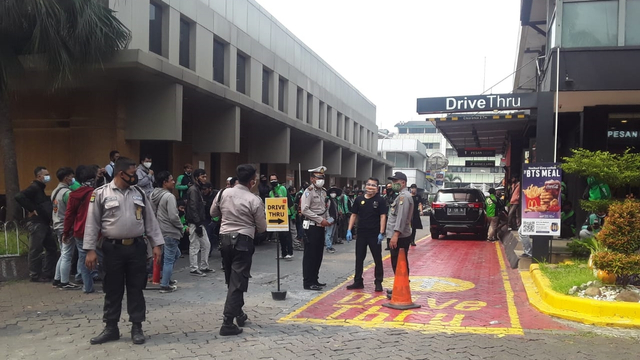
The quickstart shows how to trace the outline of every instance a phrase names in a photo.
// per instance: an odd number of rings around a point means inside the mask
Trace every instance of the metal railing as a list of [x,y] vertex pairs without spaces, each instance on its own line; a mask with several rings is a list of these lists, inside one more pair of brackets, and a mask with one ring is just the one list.
[[[0,258],[4,257],[15,256],[19,256],[21,253],[21,247],[23,250],[28,248],[28,244],[25,243],[20,240],[21,229],[22,230],[17,221],[11,221],[9,222],[0,222],[0,230],[2,235],[2,239],[0,239],[3,243],[4,247],[0,249]],[[26,233],[26,230],[21,232]]]

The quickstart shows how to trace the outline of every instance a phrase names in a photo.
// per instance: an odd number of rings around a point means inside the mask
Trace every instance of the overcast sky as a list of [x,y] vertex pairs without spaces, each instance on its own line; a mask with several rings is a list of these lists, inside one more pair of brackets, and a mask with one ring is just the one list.
[[[270,13],[377,106],[377,126],[395,131],[394,125],[400,121],[421,120],[425,118],[416,114],[416,99],[420,97],[432,97],[452,95],[473,95],[483,93],[484,60],[486,56],[486,89],[513,72],[519,33],[519,13],[520,1],[514,0],[315,0],[256,0]],[[493,93],[509,93],[514,81],[510,78],[493,89]]]

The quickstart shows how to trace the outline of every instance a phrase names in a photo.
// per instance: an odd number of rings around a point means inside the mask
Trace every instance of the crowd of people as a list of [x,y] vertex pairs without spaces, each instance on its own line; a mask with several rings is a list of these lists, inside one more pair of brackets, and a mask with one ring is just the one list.
[[[363,188],[324,186],[325,166],[309,170],[310,176],[300,189],[284,186],[275,174],[258,176],[255,167],[241,164],[222,190],[214,190],[205,170],[185,164],[183,173],[175,179],[169,171],[155,172],[151,169],[153,158],[144,154],[137,163],[112,150],[109,163],[103,168],[97,165],[81,165],[74,169],[64,166],[55,173],[59,183],[48,197],[44,191],[52,178],[47,168],[40,166],[34,169],[34,181],[14,198],[26,211],[29,236],[29,274],[32,282],[50,282],[55,289],[95,292],[94,282],[101,281],[105,295],[103,312],[104,330],[90,342],[96,344],[120,339],[119,322],[125,289],[133,344],[145,343],[142,327],[146,312],[143,290],[150,279],[154,264],[161,269],[160,293],[170,293],[177,290],[177,281],[172,279],[174,265],[183,253],[188,253],[190,275],[204,277],[215,271],[208,261],[215,248],[220,251],[228,292],[220,335],[237,335],[249,318],[242,310],[255,246],[268,239],[279,240],[282,259],[293,260],[294,250],[303,251],[303,289],[320,290],[327,285],[318,280],[324,252],[335,253],[335,244],[356,240],[355,279],[348,289],[360,289],[366,287],[361,276],[368,247],[375,261],[375,291],[382,291],[382,244],[385,239],[395,269],[399,249],[415,245],[416,229],[420,229],[421,202],[415,184],[408,188],[406,175],[398,171],[384,189],[376,178],[370,177]],[[289,231],[267,233],[264,205],[266,197],[288,199]]]

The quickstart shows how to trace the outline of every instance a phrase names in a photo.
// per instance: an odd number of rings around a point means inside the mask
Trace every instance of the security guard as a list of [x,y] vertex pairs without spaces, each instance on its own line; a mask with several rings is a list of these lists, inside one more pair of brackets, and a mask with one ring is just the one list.
[[303,261],[303,283],[304,289],[317,291],[321,290],[326,284],[318,282],[318,276],[323,257],[324,247],[325,227],[329,226],[326,200],[326,191],[323,187],[324,183],[324,173],[326,170],[326,166],[320,166],[316,168],[308,170],[311,174],[310,179],[312,184],[306,189],[301,199],[301,212],[304,217],[303,224],[306,235],[306,241],[304,246]]
[[412,231],[411,229],[412,215],[414,203],[411,194],[406,188],[407,178],[405,174],[401,172],[396,172],[394,176],[387,178],[393,182],[392,186],[392,190],[398,194],[389,208],[389,214],[386,228],[387,232],[387,237],[391,239],[389,244],[390,248],[392,268],[395,274],[399,249],[403,248],[407,257],[407,267],[408,265],[408,252],[411,242],[411,237]]
[[142,344],[146,341],[140,324],[145,320],[146,306],[143,293],[147,280],[147,246],[143,237],[145,233],[153,248],[154,259],[159,263],[162,255],[163,238],[150,200],[137,185],[136,164],[131,159],[120,157],[115,164],[113,181],[96,189],[91,196],[85,226],[83,249],[87,251],[85,264],[91,270],[97,266],[96,246],[101,235],[105,276],[103,282],[105,296],[103,312],[103,321],[107,324],[101,334],[91,339],[90,344],[99,344],[120,339],[118,324],[121,314],[122,301],[126,283],[127,295],[127,310],[132,323],[131,336],[134,344]]
[[[247,164],[238,166],[236,170],[238,182],[234,187],[225,188],[220,191],[214,200],[210,212],[211,217],[221,217],[220,236],[223,264],[228,291],[223,313],[223,323],[219,332],[221,336],[236,335],[241,334],[248,317],[242,310],[244,304],[243,293],[247,291],[253,255],[255,249],[253,239],[256,233],[266,232],[266,215],[262,199],[250,191],[257,183],[256,169],[251,165]],[[238,327],[232,322],[235,317]]]

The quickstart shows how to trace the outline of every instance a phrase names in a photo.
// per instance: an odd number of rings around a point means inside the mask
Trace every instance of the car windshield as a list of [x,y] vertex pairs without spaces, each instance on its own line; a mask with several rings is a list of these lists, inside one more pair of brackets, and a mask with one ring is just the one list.
[[477,193],[465,192],[440,192],[437,197],[437,202],[481,202]]

